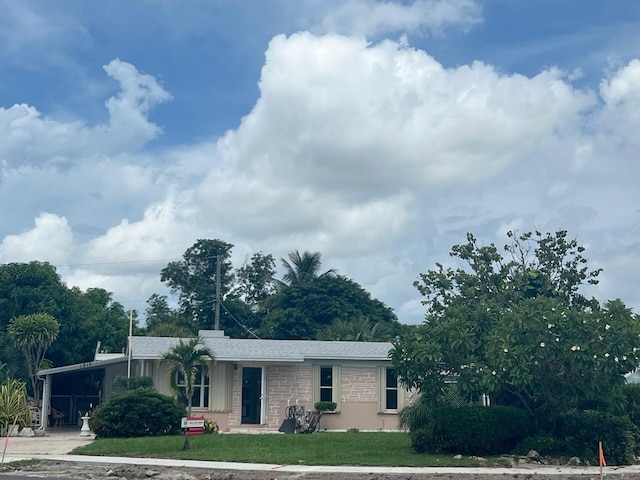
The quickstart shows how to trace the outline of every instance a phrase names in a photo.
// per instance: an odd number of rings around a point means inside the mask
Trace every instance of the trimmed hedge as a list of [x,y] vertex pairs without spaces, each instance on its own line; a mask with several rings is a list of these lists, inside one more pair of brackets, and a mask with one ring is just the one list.
[[100,406],[95,410],[92,421],[94,431],[97,437],[109,438],[118,437],[132,437],[170,435],[176,435],[181,433],[181,418],[186,415],[185,408],[171,397],[163,395],[151,388],[139,388],[125,393],[112,395],[108,402]]
[[493,455],[511,452],[515,446],[530,434],[531,426],[529,418],[523,410],[511,407],[493,406],[489,407],[473,406],[447,407],[437,408],[433,410],[424,428],[410,432],[412,447],[415,452],[421,453],[425,452],[459,454],[482,455]]

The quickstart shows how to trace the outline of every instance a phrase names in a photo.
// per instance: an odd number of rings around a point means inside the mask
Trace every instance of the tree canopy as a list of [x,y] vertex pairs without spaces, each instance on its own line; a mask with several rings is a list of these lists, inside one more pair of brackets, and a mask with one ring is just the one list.
[[112,300],[113,294],[103,289],[92,288],[84,292],[77,288],[69,288],[63,283],[54,266],[44,262],[33,261],[28,263],[12,263],[0,265],[0,350],[3,360],[14,375],[20,378],[29,378],[24,362],[16,362],[18,350],[6,333],[9,322],[12,318],[34,314],[49,314],[60,323],[60,331],[57,338],[47,350],[47,358],[55,366],[64,365],[92,360],[99,340],[103,351],[120,352],[125,348],[128,331],[129,319],[122,305]]
[[352,321],[360,317],[364,317],[373,324],[380,323],[389,325],[391,332],[391,339],[400,327],[395,315],[391,309],[378,300],[372,298],[370,294],[354,281],[339,275],[318,276],[315,280],[297,283],[281,289],[268,300],[269,309],[260,329],[265,338],[306,339],[316,339],[321,335],[321,331],[338,319]]
[[581,293],[582,285],[596,283],[600,270],[590,270],[583,255],[585,249],[563,231],[553,233],[509,233],[503,256],[494,245],[480,246],[473,234],[468,234],[466,244],[452,246],[451,255],[467,268],[446,268],[441,264],[421,275],[414,285],[425,297],[423,304],[428,308],[424,322],[395,343],[392,358],[402,383],[417,389],[435,403],[447,384],[454,379],[460,392],[470,398],[490,393],[495,402],[520,405],[539,421],[551,421],[567,409],[589,400],[612,402],[619,395],[624,381],[623,375],[639,366],[640,324],[637,317],[618,299],[601,305],[595,298],[588,298]]
[[[179,307],[184,317],[193,321],[196,329],[213,329],[215,321],[215,310],[216,284],[218,280],[220,285],[220,298],[224,299],[233,287],[234,273],[231,258],[231,251],[233,245],[221,240],[200,239],[185,251],[182,260],[171,262],[161,271],[161,281],[167,284],[173,293],[178,295]],[[217,273],[217,262],[220,262],[220,279],[216,279]]]
[[[340,319],[345,323],[357,322],[360,317],[365,318],[370,332],[358,337],[363,340],[382,339],[389,340],[398,333],[400,326],[393,311],[368,293],[354,281],[336,274],[334,269],[322,270],[321,253],[295,250],[288,255],[289,260],[281,259],[285,271],[281,280],[275,279],[275,261],[272,255],[256,252],[235,271],[230,261],[232,245],[220,240],[199,240],[183,255],[184,261],[170,263],[162,272],[162,278],[179,296],[179,309],[170,309],[166,297],[155,295],[148,300],[147,317],[148,334],[162,335],[189,330],[193,335],[200,329],[212,328],[215,305],[215,256],[222,251],[221,298],[220,327],[228,335],[235,338],[248,337],[295,339],[317,339],[322,334],[325,339],[331,330],[322,330],[335,320]],[[351,330],[357,330],[358,326],[354,324]]]

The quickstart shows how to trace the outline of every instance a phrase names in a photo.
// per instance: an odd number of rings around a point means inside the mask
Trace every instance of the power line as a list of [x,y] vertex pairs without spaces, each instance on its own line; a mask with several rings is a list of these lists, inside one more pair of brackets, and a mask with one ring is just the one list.
[[221,301],[220,304],[233,320],[242,328],[251,335],[258,339],[262,339],[254,332],[248,327],[243,324],[235,318],[231,312],[226,308],[222,302]]

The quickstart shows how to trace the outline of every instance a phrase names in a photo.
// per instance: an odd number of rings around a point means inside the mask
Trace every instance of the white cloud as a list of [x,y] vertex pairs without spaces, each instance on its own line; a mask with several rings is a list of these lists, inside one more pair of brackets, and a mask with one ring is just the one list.
[[48,164],[65,168],[104,155],[112,156],[127,152],[133,152],[154,138],[161,132],[160,128],[149,121],[147,115],[150,108],[159,103],[169,100],[171,97],[153,77],[140,73],[131,64],[115,59],[104,67],[106,72],[120,84],[121,92],[107,101],[106,105],[110,115],[108,124],[90,127],[80,121],[64,122],[43,116],[35,107],[24,104],[17,104],[7,108],[0,107],[0,138],[4,138],[0,145],[0,163],[5,170],[25,165],[37,165]]
[[115,264],[122,262],[154,261],[160,259],[176,259],[189,246],[194,242],[199,228],[190,217],[190,205],[178,199],[169,198],[160,203],[150,206],[145,210],[143,218],[135,222],[130,222],[126,219],[121,221],[119,225],[110,228],[106,234],[87,243],[83,248],[82,257],[86,263],[106,262]]
[[115,97],[110,98],[106,103],[110,118],[109,129],[110,136],[117,138],[125,150],[137,149],[160,133],[160,128],[148,121],[147,115],[151,107],[169,100],[173,97],[166,92],[153,76],[140,73],[132,64],[115,59],[103,67],[105,71],[109,76],[118,81],[121,87],[121,92]]
[[473,0],[416,0],[408,5],[389,1],[359,0],[350,0],[329,13],[324,19],[323,24],[324,29],[330,32],[359,35],[370,37],[383,33],[396,32],[423,32],[438,33],[447,27],[453,26],[468,28],[482,20],[481,9],[477,2]]
[[626,150],[635,158],[640,141],[637,134],[640,129],[640,60],[634,59],[607,78],[602,80],[600,86],[600,95],[604,101],[604,105],[595,123],[595,128],[606,138],[602,141],[612,144],[613,148]]
[[[303,33],[288,37],[276,37],[270,44],[260,82],[261,98],[236,132],[229,133],[221,145],[222,167],[213,170],[209,179],[201,188],[203,201],[219,204],[221,192],[208,186],[229,178],[223,189],[235,205],[239,204],[261,214],[276,208],[290,209],[309,204],[316,195],[333,195],[343,204],[365,202],[420,189],[441,188],[446,184],[475,183],[497,175],[539,150],[562,148],[563,136],[575,131],[581,112],[595,104],[594,96],[573,89],[556,69],[545,71],[533,78],[516,75],[502,75],[480,62],[447,70],[426,53],[392,42],[370,45],[361,40],[333,35],[318,37]],[[261,192],[260,202],[247,202],[254,192]]]
[[42,213],[35,220],[35,227],[21,234],[7,235],[0,244],[0,262],[28,262],[33,260],[49,262],[54,265],[65,263],[74,255],[73,235],[66,218],[48,213]]
[[[447,262],[450,245],[465,242],[464,233],[472,230],[483,243],[503,244],[505,229],[569,229],[591,244],[594,261],[604,265],[612,258],[616,278],[622,275],[620,265],[638,262],[632,241],[614,241],[640,233],[628,225],[638,199],[635,163],[630,163],[634,130],[640,81],[636,61],[603,80],[599,94],[574,88],[561,71],[549,68],[534,76],[506,75],[481,62],[447,69],[425,52],[396,41],[368,44],[365,40],[335,35],[316,36],[303,32],[289,37],[277,36],[270,42],[260,80],[260,98],[238,127],[221,138],[144,154],[135,151],[160,132],[147,117],[150,107],[171,97],[152,76],[139,73],[134,66],[114,60],[104,70],[121,85],[121,93],[108,101],[109,123],[93,127],[80,122],[65,123],[42,117],[35,107],[17,106],[0,111],[0,130],[9,140],[0,147],[5,179],[0,185],[1,202],[18,196],[21,185],[30,185],[34,202],[16,207],[16,217],[36,218],[36,228],[6,236],[0,248],[1,261],[29,260],[38,252],[56,253],[55,261],[66,263],[64,278],[71,284],[103,287],[116,293],[116,300],[144,299],[161,290],[158,272],[199,238],[219,238],[237,245],[236,259],[259,249],[278,258],[295,249],[320,250],[326,267],[335,267],[370,289],[375,296],[397,308],[403,321],[421,321],[422,313],[412,281],[438,261]],[[64,158],[75,168],[55,169],[53,158]],[[49,203],[48,214],[33,213],[34,205]],[[637,273],[627,272],[627,278],[640,280]],[[46,189],[49,178],[56,188]]]

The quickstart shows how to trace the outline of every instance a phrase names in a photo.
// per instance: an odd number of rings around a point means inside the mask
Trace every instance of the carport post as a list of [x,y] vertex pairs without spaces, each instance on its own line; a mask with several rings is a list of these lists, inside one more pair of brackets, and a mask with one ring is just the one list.
[[45,378],[40,377],[43,382],[42,403],[41,407],[40,424],[40,430],[46,431],[48,424],[48,413],[50,409],[51,382],[51,375],[45,375]]

